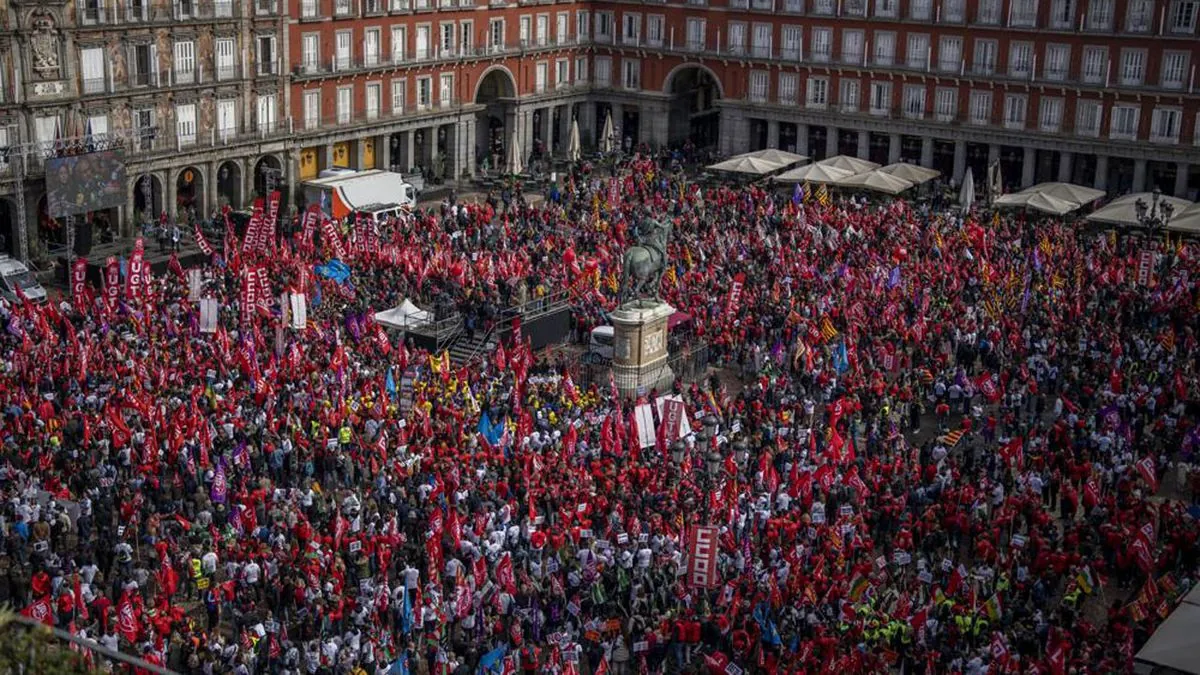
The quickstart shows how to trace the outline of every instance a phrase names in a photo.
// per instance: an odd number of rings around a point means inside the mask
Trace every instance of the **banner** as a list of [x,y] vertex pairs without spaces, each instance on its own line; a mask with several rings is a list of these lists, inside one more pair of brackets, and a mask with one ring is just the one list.
[[258,287],[257,304],[264,309],[269,309],[272,296],[271,288],[268,278],[267,270],[265,266],[260,266],[255,270],[256,274]]
[[305,247],[311,247],[320,214],[319,206],[316,204],[311,204],[305,211],[302,219],[301,228],[301,245]]
[[269,199],[268,213],[265,226],[260,232],[260,236],[259,248],[265,250],[273,250],[275,245],[276,239],[277,222],[279,213],[281,193],[278,190],[270,192]]
[[[194,224],[194,234],[198,248],[207,256],[211,257],[214,253],[214,250],[206,239],[201,228],[199,219]],[[227,214],[225,218],[229,218]]]
[[258,244],[259,233],[263,226],[263,216],[264,204],[262,198],[256,198],[253,204],[252,215],[245,236],[243,243],[243,252],[246,253],[254,249]]
[[256,272],[252,269],[248,269],[243,273],[242,282],[242,287],[240,309],[241,317],[243,323],[249,323],[253,317],[254,308],[258,300],[258,292],[259,284]]
[[346,252],[339,237],[335,229],[333,221],[329,219],[323,219],[322,224],[322,242],[333,250],[336,258],[340,260],[346,258]]
[[731,285],[727,301],[727,305],[725,309],[726,313],[731,313],[737,308],[740,301],[740,297],[745,280],[745,273],[738,273],[734,278]]
[[201,299],[201,295],[203,282],[202,271],[197,268],[187,270],[189,295],[188,298],[189,302],[197,302]]
[[307,324],[306,313],[306,296],[302,293],[290,293],[291,317],[291,327],[297,330],[301,330],[305,329]]
[[216,332],[217,328],[218,314],[219,307],[218,302],[215,298],[208,297],[200,299],[200,329],[201,333],[211,334]]
[[653,417],[653,410],[650,404],[642,404],[635,407],[634,413],[636,424],[639,444],[640,448],[654,447],[655,443],[655,427]]
[[104,275],[104,287],[105,299],[109,310],[115,309],[118,301],[120,282],[120,266],[118,260],[115,256],[110,256],[106,259]]
[[717,587],[720,583],[717,568],[717,559],[719,528],[712,526],[692,526],[688,538],[688,564],[687,573],[688,583],[691,587],[709,589]]
[[126,280],[126,298],[130,300],[137,300],[141,298],[146,282],[145,276],[147,272],[144,257],[144,240],[140,237],[135,240],[134,248],[128,263],[128,274]]
[[690,432],[690,428],[686,421],[686,409],[683,401],[677,394],[669,397],[663,396],[659,397],[656,402],[661,422],[665,427],[665,439],[667,443],[671,443],[684,437]]
[[1145,286],[1149,286],[1151,281],[1152,259],[1154,254],[1150,251],[1143,251],[1140,256],[1137,271],[1137,281],[1139,285]]
[[75,260],[72,266],[71,273],[71,288],[76,308],[81,310],[85,299],[86,282],[88,263],[86,257],[80,257]]

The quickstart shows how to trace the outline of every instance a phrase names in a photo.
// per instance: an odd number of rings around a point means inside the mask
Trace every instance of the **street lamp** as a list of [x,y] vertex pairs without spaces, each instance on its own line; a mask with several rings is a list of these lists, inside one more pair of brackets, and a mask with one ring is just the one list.
[[1148,229],[1153,234],[1167,227],[1174,213],[1174,206],[1168,201],[1162,198],[1161,190],[1156,187],[1152,193],[1152,202],[1148,205],[1143,198],[1138,198],[1135,203],[1135,214],[1139,224],[1143,227]]
[[686,446],[682,440],[676,440],[671,444],[670,448],[672,460],[676,467],[681,466],[685,456]]

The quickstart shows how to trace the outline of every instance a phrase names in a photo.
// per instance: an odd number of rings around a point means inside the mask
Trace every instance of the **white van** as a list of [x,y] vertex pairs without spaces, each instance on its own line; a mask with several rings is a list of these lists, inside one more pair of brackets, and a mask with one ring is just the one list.
[[614,330],[612,325],[594,327],[590,334],[588,354],[589,360],[594,362],[607,361],[611,361],[614,356]]
[[47,298],[47,292],[25,264],[6,255],[0,255],[0,278],[2,285],[0,292],[5,298],[12,302],[18,301],[16,291],[18,287],[29,301],[38,304],[46,302]]
[[392,218],[397,218],[411,212],[411,207],[398,204],[369,204],[355,210],[356,217],[360,217],[369,222],[384,222]]

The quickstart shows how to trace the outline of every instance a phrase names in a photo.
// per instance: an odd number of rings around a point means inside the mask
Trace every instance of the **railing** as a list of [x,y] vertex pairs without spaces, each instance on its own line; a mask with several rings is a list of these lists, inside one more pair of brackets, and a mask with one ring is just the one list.
[[[182,21],[231,19],[238,15],[239,2],[235,0],[175,0],[163,10],[151,11],[151,0],[104,0],[88,4],[78,11],[77,22],[80,27],[115,25],[123,23],[175,22]],[[278,13],[278,0],[254,0],[257,14]]]
[[81,85],[81,92],[86,95],[93,94],[105,93],[106,89],[106,78],[83,78]]
[[236,66],[232,65],[219,65],[216,69],[216,81],[226,81],[235,79],[238,74],[238,70]]
[[269,16],[279,14],[279,0],[255,0],[255,11],[258,16]]

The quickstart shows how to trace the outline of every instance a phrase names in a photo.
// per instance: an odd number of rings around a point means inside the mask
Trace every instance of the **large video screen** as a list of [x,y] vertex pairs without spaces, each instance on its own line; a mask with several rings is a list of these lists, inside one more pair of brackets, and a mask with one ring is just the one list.
[[49,215],[55,218],[71,215],[78,215],[123,205],[126,199],[126,175],[122,152],[111,150],[50,159],[46,161],[47,198]]

